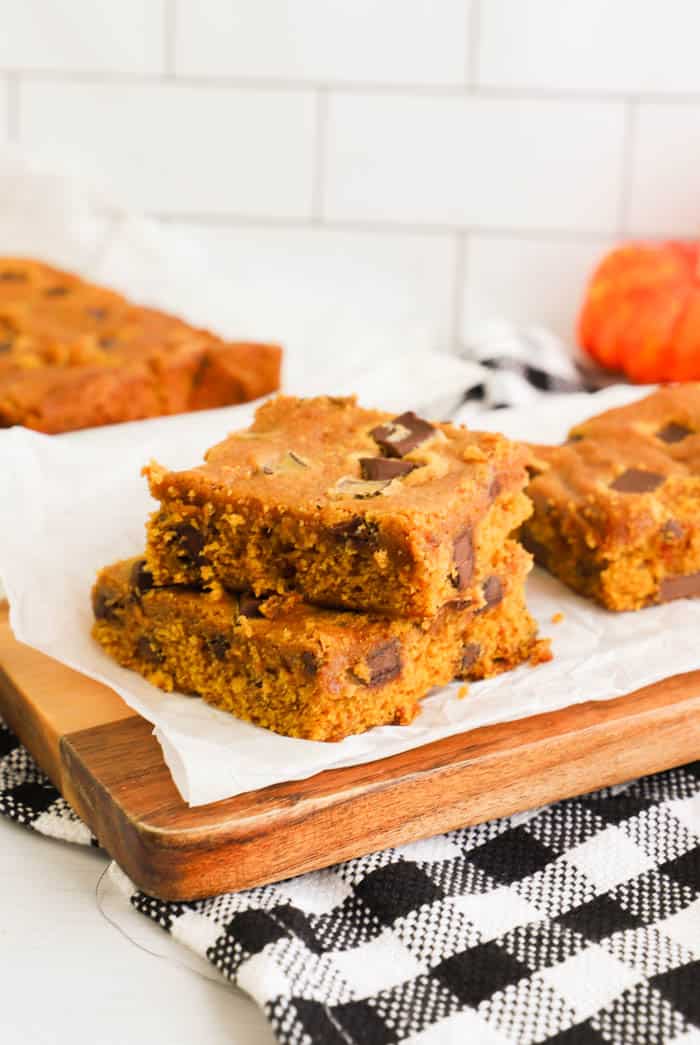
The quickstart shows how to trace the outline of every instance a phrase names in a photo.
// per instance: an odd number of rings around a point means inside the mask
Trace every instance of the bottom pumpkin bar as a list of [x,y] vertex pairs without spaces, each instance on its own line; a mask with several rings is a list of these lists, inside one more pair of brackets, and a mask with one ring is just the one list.
[[142,558],[119,562],[102,570],[93,589],[94,637],[114,659],[161,688],[194,695],[245,720],[286,735],[320,741],[338,740],[377,725],[408,723],[416,716],[422,696],[455,678],[481,679],[512,668],[526,660],[549,659],[547,643],[536,640],[536,625],[525,605],[524,584],[532,559],[519,544],[507,542],[498,570],[483,583],[487,606],[475,612],[463,603],[449,605],[429,621],[390,619],[362,613],[319,608],[288,597],[274,596],[264,599],[214,588],[204,592],[181,586],[155,587]]

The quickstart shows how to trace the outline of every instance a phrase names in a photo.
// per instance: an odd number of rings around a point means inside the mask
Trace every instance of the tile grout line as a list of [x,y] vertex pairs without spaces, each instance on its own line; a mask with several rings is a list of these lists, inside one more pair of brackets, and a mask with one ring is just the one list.
[[[388,83],[345,81],[293,80],[272,77],[250,78],[215,76],[178,75],[174,72],[169,76],[173,86],[251,90],[302,91],[325,90],[348,94],[402,95],[409,97],[463,97],[465,92],[464,82],[451,84]],[[640,91],[621,91],[598,89],[539,88],[525,85],[518,87],[480,84],[474,86],[472,93],[477,97],[489,100],[560,101],[574,104],[592,102],[625,103],[629,102],[674,105],[700,105],[700,91],[671,93]],[[56,69],[29,68],[20,70],[6,67],[0,69],[0,75],[19,75],[30,80],[70,83],[89,83],[144,86],[163,84],[163,74],[127,73],[92,70],[75,70],[68,72]]]
[[313,161],[311,207],[312,223],[316,225],[324,223],[325,180],[326,172],[326,155],[329,97],[329,91],[325,88],[320,88],[316,95],[315,133],[313,147]]
[[[493,239],[540,240],[555,242],[567,241],[590,242],[609,239],[615,232],[615,228],[587,229],[501,228],[472,225],[443,225],[417,222],[358,220],[323,217],[323,225],[330,230],[347,232],[434,236],[475,235]],[[149,211],[148,215],[155,219],[170,223],[241,226],[263,226],[296,230],[313,227],[314,221],[307,216],[289,217],[266,214],[249,214],[226,212],[193,212]]]
[[634,153],[637,130],[638,105],[635,100],[631,100],[626,103],[624,120],[622,165],[620,195],[618,207],[618,225],[617,232],[620,239],[624,238],[627,232],[629,221],[629,211],[634,169]]

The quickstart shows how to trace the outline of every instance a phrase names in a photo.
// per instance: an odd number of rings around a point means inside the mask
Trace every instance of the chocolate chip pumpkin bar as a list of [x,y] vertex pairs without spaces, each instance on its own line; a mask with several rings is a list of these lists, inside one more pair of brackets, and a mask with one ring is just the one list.
[[634,610],[651,604],[700,595],[700,383],[665,387],[632,404],[608,411],[572,428],[566,446],[534,448],[536,474],[528,488],[535,512],[523,527],[523,540],[539,562],[573,589],[613,610]]
[[208,452],[202,466],[175,473],[153,464],[146,469],[152,494],[160,503],[148,526],[147,560],[157,584],[200,584],[215,579],[233,590],[252,589],[256,594],[294,592],[310,603],[410,617],[432,617],[449,600],[471,598],[476,608],[484,602],[480,587],[508,536],[532,510],[524,494],[526,451],[497,434],[474,432],[453,425],[428,422],[409,412],[398,416],[359,407],[354,398],[278,398],[261,406],[250,429],[234,433]]
[[281,352],[276,345],[229,343],[162,312],[134,305],[117,293],[36,261],[0,258],[0,428],[18,424],[49,433],[226,405],[253,399],[278,389]]
[[535,626],[524,602],[523,586],[532,558],[515,542],[506,542],[496,572],[484,584],[484,605],[478,611],[460,601],[444,607],[436,617],[426,622],[384,618],[369,614],[336,611],[303,604],[296,596],[274,596],[262,599],[249,594],[231,594],[215,584],[207,592],[181,586],[157,587],[143,560],[128,560],[103,569],[93,589],[94,635],[110,656],[163,689],[193,694],[239,717],[282,734],[315,740],[337,740],[377,725],[409,723],[417,714],[420,699],[433,687],[447,683],[454,677],[483,678],[514,667],[529,658],[542,659]]

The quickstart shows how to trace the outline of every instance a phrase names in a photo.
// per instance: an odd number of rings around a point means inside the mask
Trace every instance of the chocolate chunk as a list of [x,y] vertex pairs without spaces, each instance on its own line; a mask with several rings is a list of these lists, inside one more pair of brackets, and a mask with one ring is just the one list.
[[679,521],[674,519],[671,519],[666,522],[662,528],[662,538],[669,540],[677,540],[683,538],[685,530]]
[[526,528],[521,531],[521,542],[524,548],[531,553],[538,564],[546,567],[549,559],[549,552],[548,548],[534,537]]
[[373,687],[383,685],[399,676],[402,668],[401,651],[401,645],[397,639],[393,639],[378,647],[366,656],[366,664],[370,674],[369,680],[366,684]]
[[117,343],[116,339],[111,337],[101,337],[98,342],[98,343],[101,348],[108,349],[114,347]]
[[573,432],[569,435],[564,445],[570,445],[582,441],[584,437],[582,434]]
[[367,521],[360,516],[353,516],[348,521],[335,524],[329,531],[334,537],[354,543],[374,545],[378,542],[379,527],[376,523]]
[[502,485],[499,477],[497,476],[491,480],[488,493],[491,500],[497,499],[500,495],[502,491]]
[[312,677],[318,673],[319,665],[315,655],[310,651],[303,651],[301,655],[301,661],[305,672]]
[[139,594],[146,592],[154,587],[154,581],[152,573],[146,567],[146,559],[140,559],[133,565],[130,576],[130,583],[132,588]]
[[467,529],[455,539],[453,553],[455,566],[457,573],[457,578],[452,581],[453,585],[462,591],[467,586],[473,577],[474,557],[473,537],[471,529]]
[[124,607],[123,601],[117,593],[104,586],[100,586],[94,593],[92,602],[94,616],[96,620],[116,621]]
[[663,578],[660,583],[659,588],[659,602],[667,602],[677,599],[695,597],[700,596],[700,572],[696,572],[691,574]]
[[466,673],[472,667],[479,657],[481,653],[481,646],[477,643],[468,643],[463,647],[460,668],[460,673]]
[[12,341],[7,340],[5,341],[0,341],[0,354],[9,352],[12,347]]
[[157,665],[163,662],[164,656],[155,639],[142,634],[137,641],[135,652],[137,656],[151,665]]
[[221,660],[225,659],[231,645],[230,641],[227,636],[219,633],[215,633],[205,637],[204,642],[207,649],[216,659]]
[[201,554],[205,544],[205,539],[203,534],[190,523],[183,522],[173,527],[173,533],[176,535],[178,544],[181,550],[178,554],[179,558],[189,560],[196,565],[201,561]]
[[504,596],[503,587],[500,579],[497,575],[492,575],[485,580],[482,587],[482,591],[486,602],[486,606],[482,607],[480,612],[483,612],[500,603]]
[[55,297],[64,296],[69,293],[69,288],[64,286],[56,286],[47,288],[44,292],[46,296]]
[[86,314],[92,318],[96,320],[100,321],[106,318],[107,314],[107,310],[105,308],[97,307],[91,307],[86,309]]
[[252,618],[263,616],[260,612],[260,607],[265,600],[265,597],[257,597],[250,593],[241,593],[239,596],[239,615]]
[[5,270],[0,272],[0,282],[25,282],[27,278],[26,274],[20,271],[14,270]]
[[652,492],[666,480],[664,475],[636,468],[629,468],[619,475],[610,485],[610,489],[625,493],[641,493]]
[[403,457],[424,442],[434,434],[435,428],[428,422],[419,418],[414,412],[410,411],[398,416],[388,423],[377,427],[371,430],[370,434],[379,447],[390,457]]
[[693,430],[682,424],[671,422],[655,433],[658,438],[668,444],[673,444],[681,441],[691,434]]
[[413,471],[418,466],[413,463],[395,459],[379,457],[380,458],[362,458],[359,462],[363,480],[388,480],[406,475]]

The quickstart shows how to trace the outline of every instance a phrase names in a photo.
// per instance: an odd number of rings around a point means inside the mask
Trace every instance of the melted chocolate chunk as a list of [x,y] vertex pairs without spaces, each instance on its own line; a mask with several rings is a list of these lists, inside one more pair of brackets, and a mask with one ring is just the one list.
[[260,612],[260,607],[265,600],[264,597],[257,597],[250,593],[243,593],[239,595],[239,615],[252,618],[263,616]]
[[366,684],[372,687],[383,685],[399,676],[402,670],[401,645],[397,639],[393,639],[378,647],[366,656],[366,663],[370,673],[369,680]]
[[664,525],[662,529],[662,537],[667,540],[677,540],[683,538],[685,532],[683,527],[680,522],[674,519],[669,519]]
[[164,656],[155,639],[142,634],[137,641],[135,651],[137,656],[148,663],[154,665],[162,664]]
[[375,480],[389,480],[407,475],[417,467],[415,463],[384,457],[377,458],[363,458],[359,461],[362,479],[370,481]]
[[474,566],[474,555],[473,538],[471,529],[467,529],[455,539],[453,553],[455,566],[457,573],[457,578],[452,581],[453,585],[460,590],[464,589],[472,579]]
[[483,594],[487,604],[479,612],[483,612],[500,603],[504,596],[503,586],[499,577],[494,574],[485,580],[482,587]]
[[0,341],[0,354],[9,352],[12,347],[12,342],[8,340],[4,341]]
[[375,523],[367,521],[360,516],[353,516],[348,521],[339,523],[333,526],[330,531],[334,537],[361,545],[363,544],[374,545],[378,543],[379,526]]
[[692,574],[675,576],[676,577],[666,577],[661,580],[659,587],[659,602],[667,602],[677,599],[695,597],[700,596],[700,571]]
[[500,495],[502,491],[502,484],[499,477],[497,476],[491,480],[488,493],[491,500],[496,500]]
[[86,314],[92,318],[96,320],[100,321],[106,318],[107,314],[106,308],[98,307],[91,307],[86,309]]
[[575,565],[576,574],[582,578],[588,578],[593,577],[601,573],[608,565],[607,561],[602,563],[590,561],[585,559],[578,559]]
[[27,277],[25,273],[15,270],[5,270],[0,272],[0,282],[26,282]]
[[92,602],[94,616],[96,620],[116,621],[124,607],[123,601],[117,593],[104,586],[100,586],[94,593]]
[[205,637],[204,642],[207,649],[216,659],[221,660],[225,659],[231,645],[230,641],[227,636],[219,633],[215,633]]
[[677,443],[683,440],[688,436],[692,434],[692,430],[685,425],[671,422],[655,433],[658,438],[668,444],[672,444]]
[[142,594],[154,587],[154,581],[152,573],[146,567],[146,559],[140,559],[133,565],[130,576],[130,582],[131,586],[137,594]]
[[378,426],[370,431],[370,435],[388,457],[401,458],[423,443],[434,434],[435,428],[428,422],[419,418],[414,412],[410,411],[398,416],[386,424]]
[[44,292],[46,296],[55,297],[66,296],[69,292],[69,288],[64,286],[56,286],[47,288]]
[[108,349],[114,347],[117,343],[116,339],[111,337],[101,337],[98,342],[98,343],[101,348]]
[[301,655],[301,661],[305,672],[312,677],[318,673],[319,665],[315,655],[310,651],[303,651]]
[[641,493],[652,492],[666,480],[664,475],[636,468],[629,468],[619,475],[610,485],[610,489],[624,493]]
[[463,647],[460,668],[460,673],[466,673],[472,667],[479,657],[481,653],[481,646],[477,643],[468,643]]
[[189,560],[195,565],[201,562],[201,554],[205,544],[205,539],[202,533],[189,523],[183,522],[173,527],[173,532],[176,536],[179,548],[178,557],[183,560]]

